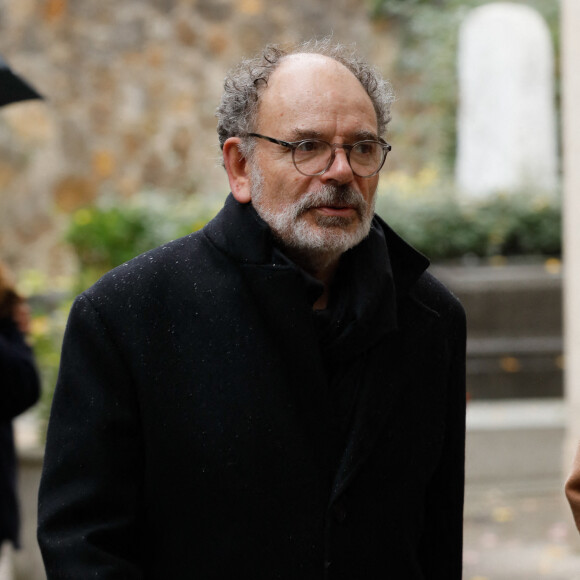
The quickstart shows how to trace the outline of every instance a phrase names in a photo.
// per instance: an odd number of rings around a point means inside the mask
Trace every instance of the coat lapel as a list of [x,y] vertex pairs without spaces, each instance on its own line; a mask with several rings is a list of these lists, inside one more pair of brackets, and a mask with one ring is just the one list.
[[[397,398],[401,391],[401,379],[405,374],[405,363],[398,330],[395,330],[386,337],[381,348],[389,353],[388,361],[383,359],[382,369],[374,369],[372,377],[366,376],[360,392],[348,440],[334,480],[330,500],[330,505],[342,494],[356,475],[372,451],[378,436],[389,422],[389,418],[396,408]],[[377,381],[375,376],[381,376],[381,380]]]
[[292,396],[299,408],[302,421],[319,465],[324,463],[327,428],[328,386],[312,318],[312,291],[303,274],[284,257],[274,253],[270,229],[258,216],[251,204],[238,204],[230,194],[222,211],[208,224],[204,230],[210,241],[237,263],[242,271],[245,284],[258,316],[268,333],[282,362],[280,384],[274,387],[292,389]]
[[[425,352],[426,347],[419,335],[428,335],[429,329],[439,316],[432,312],[430,316],[422,316],[419,330],[407,327],[393,331],[380,344],[369,352],[368,366],[371,370],[364,377],[347,443],[334,480],[330,501],[331,504],[343,493],[363,466],[375,448],[378,439],[384,440],[389,437],[390,427],[394,422],[403,407],[407,408],[417,390],[426,379],[420,360],[421,352]],[[421,304],[414,307],[422,311]]]
[[276,267],[265,265],[245,265],[243,269],[245,281],[255,300],[256,307],[283,362],[284,380],[280,380],[280,388],[285,384],[294,391],[293,396],[299,406],[301,416],[310,441],[317,456],[319,465],[323,465],[326,443],[328,408],[328,385],[319,349],[318,341],[314,330],[310,303],[307,299],[304,281],[295,269],[287,266]]
[[[239,205],[230,194],[223,210],[204,230],[209,239],[240,265],[250,294],[254,299],[256,308],[269,332],[284,363],[286,380],[280,381],[294,389],[304,422],[321,466],[326,466],[327,437],[329,432],[328,386],[318,339],[314,329],[308,286],[297,268],[283,262],[278,264],[273,262],[271,234],[267,226],[257,215],[251,204]],[[392,307],[389,322],[383,317],[374,318],[366,333],[358,326],[347,342],[347,351],[340,349],[332,353],[332,357],[339,356],[346,360],[368,348],[370,357],[379,347],[374,357],[382,366],[364,377],[348,439],[335,476],[329,503],[333,503],[349,485],[373,450],[377,439],[397,408],[397,398],[401,396],[405,379],[409,372],[403,338],[396,327]],[[385,236],[392,273],[393,292],[390,299],[399,304],[412,285],[428,265],[428,260],[411,248],[377,216],[376,223]],[[363,275],[372,276],[373,269],[367,268]],[[388,264],[379,264],[377,268],[388,268]]]
[[[382,319],[388,332],[380,338],[380,343],[372,345],[367,355],[371,360],[364,366],[374,370],[365,374],[358,398],[350,432],[333,484],[329,505],[333,504],[347,488],[364,464],[373,450],[378,438],[388,426],[391,419],[397,411],[398,401],[404,393],[406,382],[413,373],[411,366],[417,362],[409,359],[408,322],[401,325],[401,309],[408,298],[409,290],[429,264],[428,260],[409,246],[388,227],[380,218],[376,218],[384,232],[389,255],[388,260],[392,271],[396,304],[396,315],[389,318],[388,309]],[[375,321],[375,325],[381,319],[380,315]]]

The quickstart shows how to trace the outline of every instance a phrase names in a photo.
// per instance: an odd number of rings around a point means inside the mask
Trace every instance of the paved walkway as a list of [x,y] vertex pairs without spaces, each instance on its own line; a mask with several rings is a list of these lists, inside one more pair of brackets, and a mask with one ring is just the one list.
[[565,430],[565,406],[562,400],[544,399],[540,400],[472,402],[468,405],[467,460],[467,478],[465,512],[464,567],[464,580],[580,580],[580,535],[576,530],[563,490],[564,483],[561,476],[562,448]]
[[4,543],[0,546],[0,580],[13,580],[12,561],[12,550],[11,545]]
[[572,517],[562,491],[558,485],[551,485],[549,489],[537,490],[530,489],[510,490],[491,488],[475,491],[468,487],[466,496],[463,580],[580,580],[580,536],[573,525]]

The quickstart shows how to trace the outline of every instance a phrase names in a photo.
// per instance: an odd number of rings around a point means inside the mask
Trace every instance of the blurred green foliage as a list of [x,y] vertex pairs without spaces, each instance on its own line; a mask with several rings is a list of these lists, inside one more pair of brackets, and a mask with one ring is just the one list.
[[451,180],[440,177],[435,167],[430,166],[413,177],[397,172],[390,174],[381,185],[377,199],[377,211],[401,236],[431,259],[438,261],[469,257],[486,258],[497,256],[559,256],[561,252],[561,204],[559,195],[533,192],[505,193],[500,192],[480,199],[470,199],[458,194]]
[[45,435],[53,392],[57,378],[60,361],[60,352],[66,323],[72,300],[71,288],[72,284],[71,278],[59,277],[49,280],[45,274],[37,270],[28,270],[20,273],[17,286],[20,294],[28,297],[28,302],[31,308],[31,321],[30,330],[27,339],[33,349],[40,376],[42,390],[40,401],[35,410],[39,419],[39,436],[42,441]]
[[42,392],[40,402],[37,409],[39,417],[39,427],[41,439],[45,436],[54,389],[57,380],[60,361],[60,355],[66,323],[72,302],[72,298],[68,293],[60,295],[57,301],[48,302],[43,299],[33,298],[31,302],[33,307],[30,339],[41,378]]
[[[452,181],[432,163],[413,175],[398,171],[386,172],[381,181],[377,198],[377,212],[410,243],[434,260],[446,260],[468,256],[487,257],[497,255],[511,256],[532,255],[559,255],[561,250],[560,196],[532,192],[512,193],[499,193],[480,199],[471,199],[458,194]],[[197,198],[175,198],[148,192],[113,206],[111,200],[79,210],[73,217],[66,237],[79,259],[80,275],[77,291],[92,283],[105,272],[147,250],[201,228],[218,211],[218,204],[205,202]]]
[[73,215],[66,234],[66,241],[72,246],[79,261],[80,269],[77,290],[82,290],[94,282],[102,275],[111,269],[146,251],[170,240],[184,236],[203,227],[217,212],[218,204],[204,200],[200,197],[184,197],[173,193],[148,191],[134,196],[128,200],[121,201],[117,198],[103,198],[94,205],[80,209]]

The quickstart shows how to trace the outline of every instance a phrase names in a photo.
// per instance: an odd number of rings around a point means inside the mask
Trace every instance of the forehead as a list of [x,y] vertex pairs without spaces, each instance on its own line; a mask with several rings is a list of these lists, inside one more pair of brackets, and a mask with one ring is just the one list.
[[292,131],[296,134],[314,132],[330,137],[341,136],[348,137],[349,133],[364,132],[377,132],[377,118],[372,102],[365,89],[354,75],[342,64],[326,56],[309,54],[297,54],[285,58],[271,76],[261,96],[258,117],[258,126],[261,131],[287,132],[282,136],[290,139]]

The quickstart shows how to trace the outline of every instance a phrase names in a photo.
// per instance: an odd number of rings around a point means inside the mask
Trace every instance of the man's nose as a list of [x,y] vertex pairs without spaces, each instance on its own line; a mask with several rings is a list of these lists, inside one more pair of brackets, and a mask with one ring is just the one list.
[[354,176],[345,149],[337,146],[334,150],[334,155],[330,167],[321,176],[321,180],[324,182],[333,182],[337,184],[344,184],[353,180]]

